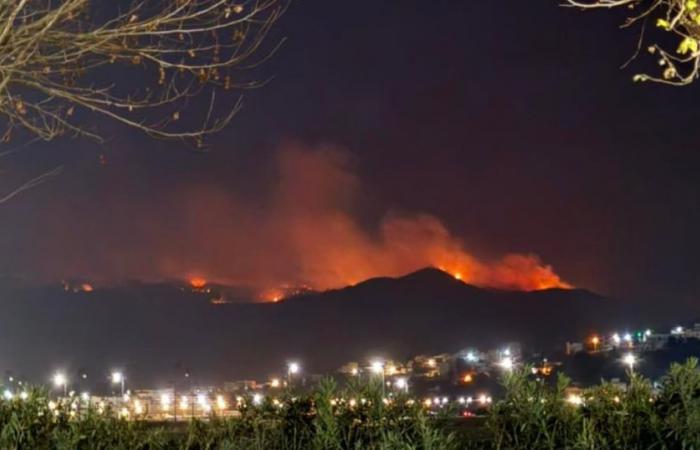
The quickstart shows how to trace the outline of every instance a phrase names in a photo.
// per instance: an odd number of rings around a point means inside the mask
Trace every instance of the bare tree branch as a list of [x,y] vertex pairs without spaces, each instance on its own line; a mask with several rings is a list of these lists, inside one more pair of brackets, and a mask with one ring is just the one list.
[[[187,140],[201,147],[206,136],[219,131],[229,124],[242,105],[240,92],[264,84],[247,78],[247,73],[268,59],[280,44],[265,51],[262,46],[269,31],[285,10],[290,0],[134,0],[129,4],[124,0],[0,0],[0,127],[0,157],[14,153],[19,148],[3,149],[20,129],[30,133],[29,143],[37,139],[50,140],[66,134],[87,137],[102,143],[104,138],[95,127],[88,127],[85,115],[93,113],[159,138]],[[62,168],[56,168],[28,181],[0,198],[3,203],[57,175]],[[237,93],[233,98],[224,92]]]
[[5,203],[25,191],[33,188],[48,181],[62,172],[62,167],[57,167],[34,178],[25,183],[6,194],[0,197],[0,204]]
[[220,130],[230,122],[241,105],[240,100],[213,105],[205,103],[201,123],[192,127],[192,120],[184,120],[184,107],[194,108],[199,97],[218,98],[214,91],[240,91],[260,86],[259,82],[246,80],[244,74],[266,59],[277,46],[265,53],[261,47],[270,29],[284,11],[288,0],[136,0],[125,10],[119,10],[120,0],[0,0],[0,115],[8,125],[2,141],[7,142],[16,128],[22,128],[47,141],[63,134],[84,136],[101,141],[100,132],[86,128],[82,111],[94,113],[157,137],[190,140],[201,146],[205,137]]

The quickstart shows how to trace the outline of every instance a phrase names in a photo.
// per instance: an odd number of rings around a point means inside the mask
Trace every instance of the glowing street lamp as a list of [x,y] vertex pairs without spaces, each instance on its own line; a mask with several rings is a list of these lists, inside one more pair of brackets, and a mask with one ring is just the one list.
[[64,396],[68,395],[67,394],[67,385],[68,381],[67,378],[64,373],[60,372],[57,372],[53,377],[53,381],[54,385],[58,388],[62,387],[64,392]]
[[583,403],[583,399],[580,395],[571,393],[573,394],[569,394],[566,400],[569,403],[574,406],[581,406]]
[[620,344],[621,340],[620,336],[618,333],[614,333],[612,336],[612,340],[615,346],[617,346]]
[[223,396],[221,395],[217,395],[216,400],[217,407],[219,411],[224,411],[227,407],[227,403]]
[[623,338],[624,341],[626,342],[628,347],[631,348],[633,347],[633,338],[631,334],[630,333],[626,333]]
[[406,378],[402,377],[401,378],[397,378],[394,383],[395,387],[400,390],[402,390],[406,393],[408,393],[408,383]]
[[171,407],[171,404],[172,400],[170,394],[166,393],[162,393],[160,397],[160,405],[162,410],[165,411],[169,411]]
[[287,381],[289,386],[291,387],[292,383],[294,377],[301,373],[301,367],[299,363],[297,362],[289,362],[287,365]]
[[373,360],[370,365],[370,370],[373,374],[377,375],[381,375],[382,387],[382,396],[385,392],[385,383],[386,385],[385,377],[384,362],[380,360]]
[[634,368],[637,362],[637,359],[635,355],[631,353],[628,353],[623,357],[622,362],[627,366],[628,366],[631,372],[634,372]]
[[499,361],[498,365],[504,370],[508,371],[512,370],[514,366],[514,362],[511,356],[505,356]]
[[600,338],[596,335],[591,338],[591,344],[593,345],[594,351],[597,351],[598,347],[598,346],[600,343]]
[[120,384],[121,386],[121,395],[124,396],[125,390],[125,378],[124,373],[116,371],[118,372],[113,372],[111,375],[111,380],[112,384]]
[[384,372],[384,364],[382,361],[376,360],[372,362],[371,363],[370,368],[371,372],[377,375],[385,373]]
[[296,362],[292,362],[288,364],[288,372],[289,376],[299,374],[301,370],[300,364]]

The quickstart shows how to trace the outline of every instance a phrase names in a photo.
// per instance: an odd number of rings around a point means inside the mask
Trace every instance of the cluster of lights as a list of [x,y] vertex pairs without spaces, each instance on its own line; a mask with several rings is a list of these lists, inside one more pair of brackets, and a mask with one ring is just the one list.
[[[512,371],[516,365],[510,349],[506,348],[501,353],[497,366],[506,371]],[[492,403],[492,397],[484,393],[475,398],[469,397],[458,397],[458,403],[462,405],[470,405],[475,402],[484,407]],[[124,392],[125,375],[119,371],[111,373],[110,377],[111,383],[122,385],[122,395],[125,402],[131,400],[129,391]],[[370,361],[369,372],[384,377],[388,367],[384,361],[378,359]],[[57,388],[62,388],[67,396],[68,378],[63,372],[56,372],[52,378],[53,383]],[[209,397],[201,393],[196,396],[196,404],[203,412],[209,412],[213,409]],[[449,403],[449,397],[425,398],[423,404],[427,407],[440,407]],[[175,399],[169,394],[165,393],[160,396],[160,406],[163,411],[171,410]],[[637,357],[632,353],[626,353],[621,360],[632,372],[638,363]],[[618,346],[622,341],[632,344],[633,337],[629,332],[621,336],[617,333],[611,335],[612,342]],[[393,385],[397,390],[408,392],[408,380],[404,377],[400,377],[393,380]],[[301,365],[297,362],[289,362],[287,366],[287,373],[290,378],[301,373]],[[570,394],[566,399],[567,403],[576,406],[581,406],[585,402],[580,395]],[[229,406],[223,396],[217,395],[215,399],[215,405],[218,410],[223,411]],[[184,395],[180,397],[178,405],[181,410],[187,410],[191,407],[188,396]],[[142,415],[144,411],[142,403],[138,400],[133,401],[133,412],[137,415]],[[252,404],[258,406],[262,404],[264,399],[263,394],[255,393],[252,397]],[[14,399],[15,394],[7,388],[1,395],[7,401]],[[471,351],[466,354],[465,359],[470,362],[478,362],[478,356]],[[278,378],[272,378],[270,382],[270,387],[275,388],[281,387],[283,382]],[[596,348],[602,342],[598,336],[593,336],[590,341]],[[467,373],[461,380],[466,383],[474,381],[472,373]],[[80,395],[80,399],[87,403],[91,402],[89,393],[85,392]],[[129,417],[130,411],[124,407],[117,413],[123,417]],[[430,358],[426,363],[431,368],[437,367],[436,359]],[[359,402],[355,399],[348,399],[347,404],[351,407],[355,407]],[[683,334],[683,327],[675,327],[671,334]],[[30,395],[25,391],[21,391],[18,396],[22,399],[26,399]],[[352,375],[359,375],[359,369],[354,366],[351,370]],[[49,404],[50,410],[55,410],[56,405],[52,400]],[[277,406],[283,406],[279,400],[273,399],[273,404]],[[236,401],[240,405],[244,403],[244,398],[237,397]],[[104,404],[97,404],[99,412],[104,410]],[[388,405],[393,401],[384,397],[383,402]],[[643,336],[647,337],[651,335],[651,330],[646,330]],[[367,399],[360,399],[360,404],[367,404]],[[72,402],[71,406],[74,410],[78,406]],[[391,386],[392,382],[387,381],[387,385]],[[70,398],[75,394],[71,391]]]

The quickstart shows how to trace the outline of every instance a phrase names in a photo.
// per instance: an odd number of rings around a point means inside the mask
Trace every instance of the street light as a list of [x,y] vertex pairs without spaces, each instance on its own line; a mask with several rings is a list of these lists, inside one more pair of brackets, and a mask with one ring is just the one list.
[[288,364],[288,374],[291,375],[295,375],[299,373],[301,369],[300,364],[296,362],[292,362]]
[[225,410],[227,406],[227,404],[225,398],[221,395],[217,395],[216,400],[217,407],[220,412]]
[[612,336],[612,340],[614,345],[616,346],[620,344],[621,339],[619,334],[618,333],[614,333]]
[[384,364],[382,361],[376,360],[372,362],[371,363],[370,368],[372,372],[373,373],[378,375],[384,373]]
[[370,370],[373,374],[377,375],[381,375],[382,387],[382,394],[384,397],[385,389],[385,380],[384,361],[376,360],[371,362],[370,366]]
[[125,377],[123,373],[121,372],[113,372],[111,375],[111,380],[113,384],[120,384],[121,386],[121,395],[124,396],[125,382]]
[[293,377],[301,372],[301,367],[299,363],[297,362],[290,362],[287,366],[287,373],[288,385],[291,386]]
[[57,372],[53,377],[53,382],[56,387],[63,387],[64,395],[65,397],[67,394],[67,377],[61,372]]
[[623,358],[622,360],[624,364],[628,366],[631,372],[634,372],[634,367],[637,363],[637,359],[635,355],[631,353],[627,353]]
[[507,371],[513,370],[514,364],[512,357],[508,356],[502,358],[498,364],[501,368]]
[[170,394],[166,393],[162,393],[160,399],[161,409],[164,411],[169,411],[171,406],[171,398]]
[[402,390],[406,393],[408,393],[408,383],[406,379],[407,378],[401,377],[395,380],[394,384],[397,389]]

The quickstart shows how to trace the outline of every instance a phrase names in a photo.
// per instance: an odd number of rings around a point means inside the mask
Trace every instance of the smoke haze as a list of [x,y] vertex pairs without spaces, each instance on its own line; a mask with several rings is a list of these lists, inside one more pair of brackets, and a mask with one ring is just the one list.
[[[426,266],[438,267],[469,283],[485,287],[530,290],[568,286],[553,270],[532,254],[508,254],[494,261],[481,259],[470,253],[463,242],[449,231],[439,219],[428,214],[387,212],[373,230],[361,225],[354,212],[363,207],[359,203],[361,182],[352,171],[348,154],[332,147],[308,148],[298,144],[285,144],[277,152],[274,159],[275,182],[263,202],[248,202],[234,193],[204,184],[190,184],[168,194],[167,199],[154,205],[136,198],[120,198],[109,211],[75,211],[75,205],[53,212],[79,219],[54,221],[59,227],[40,237],[37,247],[43,250],[40,272],[49,279],[80,278],[106,283],[134,279],[148,281],[197,278],[213,282],[252,287],[266,301],[279,297],[286,288],[304,286],[315,289],[336,288],[378,276],[398,276]],[[112,192],[107,195],[128,195]]]

